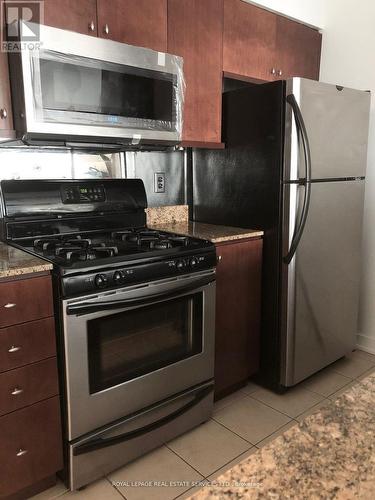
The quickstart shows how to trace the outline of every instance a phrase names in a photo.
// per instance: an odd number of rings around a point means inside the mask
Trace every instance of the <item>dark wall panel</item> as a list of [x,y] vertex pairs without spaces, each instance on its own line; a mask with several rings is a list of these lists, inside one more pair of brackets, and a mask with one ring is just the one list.
[[[144,181],[148,202],[148,206],[153,206],[176,205],[185,203],[185,185],[184,162],[184,152],[148,152],[126,153],[126,167],[127,177],[133,177],[140,178]],[[165,193],[154,193],[154,174],[160,172],[165,172]]]

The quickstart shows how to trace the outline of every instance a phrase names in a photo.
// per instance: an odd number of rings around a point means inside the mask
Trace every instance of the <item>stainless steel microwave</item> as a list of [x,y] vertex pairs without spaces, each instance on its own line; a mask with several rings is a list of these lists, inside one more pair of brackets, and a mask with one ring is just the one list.
[[27,144],[40,143],[94,143],[118,145],[165,144],[170,146],[181,141],[182,117],[184,95],[183,62],[180,57],[143,48],[45,26],[40,26],[40,48],[25,47],[18,53],[9,54],[14,118],[17,137]]

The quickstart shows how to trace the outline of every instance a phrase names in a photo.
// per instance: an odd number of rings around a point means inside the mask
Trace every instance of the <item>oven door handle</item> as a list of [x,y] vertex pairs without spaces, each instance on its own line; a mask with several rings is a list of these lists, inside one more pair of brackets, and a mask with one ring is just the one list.
[[173,412],[152,423],[138,429],[126,432],[120,435],[107,438],[100,438],[74,448],[73,453],[75,456],[87,453],[124,442],[136,438],[153,431],[169,423],[185,413],[195,406],[214,390],[214,385],[212,384],[201,389],[190,402]]
[[215,281],[215,275],[211,275],[196,281],[189,286],[185,285],[171,291],[148,295],[143,298],[133,298],[118,300],[99,302],[84,302],[76,304],[68,305],[66,311],[68,315],[77,315],[89,313],[94,313],[106,310],[116,309],[120,309],[128,306],[133,307],[150,304],[160,299],[172,299],[179,296],[182,293],[187,293],[198,289]]

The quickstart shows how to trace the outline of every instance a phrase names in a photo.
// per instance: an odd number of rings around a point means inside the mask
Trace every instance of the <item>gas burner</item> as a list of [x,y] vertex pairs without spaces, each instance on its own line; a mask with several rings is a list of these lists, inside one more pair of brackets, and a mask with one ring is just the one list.
[[87,254],[86,250],[81,248],[82,247],[66,246],[60,246],[62,247],[57,247],[55,250],[55,255],[67,261],[68,262],[79,260],[83,261],[87,260]]
[[114,239],[125,241],[127,240],[128,236],[135,234],[133,230],[123,230],[125,231],[120,231],[112,232],[111,234],[111,238]]
[[189,244],[189,239],[187,236],[171,235],[173,236],[168,236],[168,240],[177,246],[188,246]]
[[50,239],[46,238],[40,238],[35,240],[34,239],[33,246],[34,248],[40,250],[46,251],[50,250],[55,249],[57,245],[61,245],[62,242],[61,239],[51,238]]
[[77,236],[77,237],[64,240],[63,239],[64,244],[70,245],[77,246],[81,248],[88,248],[92,243],[91,239],[84,239],[79,236]]
[[89,249],[90,253],[92,251],[95,257],[112,257],[118,255],[119,252],[118,247],[114,246],[110,247],[103,245],[105,244],[101,244],[99,245],[91,246]]
[[173,247],[172,243],[167,239],[158,239],[155,241],[151,241],[150,244],[150,248],[155,249],[161,250],[168,249]]

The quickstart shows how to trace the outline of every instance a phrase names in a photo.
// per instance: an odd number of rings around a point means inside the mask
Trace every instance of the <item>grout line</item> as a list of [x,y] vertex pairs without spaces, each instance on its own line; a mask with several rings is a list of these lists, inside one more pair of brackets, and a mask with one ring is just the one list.
[[116,488],[112,482],[108,477],[106,474],[104,477],[107,481],[115,490],[123,499],[127,500],[125,496],[121,493],[119,489]]
[[304,388],[304,390],[306,390],[320,396],[324,398],[328,398],[334,394],[334,393],[339,391],[354,381],[355,381],[355,379],[351,379],[348,377],[350,381],[346,383],[340,388],[334,391],[328,395],[325,395],[318,392],[314,391],[310,389]]
[[[238,455],[233,458],[212,472],[207,476],[205,476],[205,479],[209,481],[210,481],[209,476],[211,476],[227,465],[239,458],[239,457],[253,448],[255,448],[255,445],[251,445],[248,449],[242,452]],[[233,467],[237,466],[239,462],[235,464],[234,463]],[[223,473],[226,472],[225,470]],[[246,460],[246,459],[247,458],[243,459]],[[226,469],[229,470],[231,469]]]
[[[215,410],[215,408],[214,407],[213,414],[218,412],[226,408],[227,408],[236,402],[240,400],[249,395],[250,394],[244,393],[243,394],[233,400],[234,401],[228,402],[228,404],[222,407]],[[235,392],[225,397],[230,397],[234,394],[236,394],[236,392]],[[240,389],[238,391],[244,392]],[[226,398],[224,398],[220,401],[222,401]]]
[[[256,401],[281,414],[291,419],[294,418],[289,415],[273,407],[269,404],[257,399],[258,398],[252,397],[252,395],[251,394],[247,394],[243,397],[246,397]],[[237,401],[233,401],[233,403],[234,403],[239,400],[235,400]],[[239,398],[241,400],[245,398]],[[220,410],[217,411],[221,411],[221,408]]]
[[[248,397],[256,401],[279,413],[289,418],[290,419],[292,419],[295,418],[273,407],[269,404],[256,398],[251,396],[252,395],[248,395]],[[306,409],[305,411],[307,411]]]
[[165,446],[173,453],[189,466],[191,468],[196,472],[202,477],[204,477],[204,475],[191,464],[185,459],[181,456],[175,451],[171,448],[165,442],[164,446]]
[[255,446],[255,444],[250,441],[242,436],[225,425],[220,422],[216,420],[215,419],[213,415],[212,417],[210,418],[216,422],[214,423],[216,423],[225,428],[225,429],[229,431],[238,437],[250,444],[251,446]]

